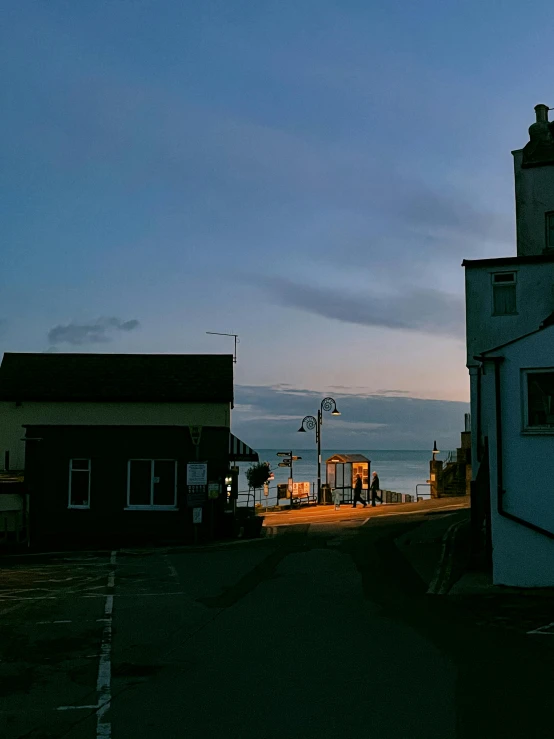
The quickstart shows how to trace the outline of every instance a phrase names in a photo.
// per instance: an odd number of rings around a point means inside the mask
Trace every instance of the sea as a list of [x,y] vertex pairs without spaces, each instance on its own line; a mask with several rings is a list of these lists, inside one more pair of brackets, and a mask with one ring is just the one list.
[[[322,450],[322,484],[326,483],[326,471],[325,460],[338,453],[362,454],[370,460],[370,473],[377,471],[382,489],[415,495],[417,485],[423,485],[417,489],[419,495],[429,495],[429,486],[425,484],[429,477],[429,464],[431,456],[430,450],[347,450],[331,450]],[[292,453],[302,458],[293,463],[293,478],[295,482],[311,482],[316,489],[317,484],[317,452],[313,450],[299,450]],[[269,505],[276,504],[277,484],[287,482],[290,469],[277,467],[281,458],[277,456],[279,449],[258,449],[260,462],[269,462],[275,478],[269,485]],[[239,502],[246,504],[248,489],[246,471],[252,463],[239,463]],[[259,490],[256,501],[267,502]],[[439,455],[439,459],[444,458],[446,451]]]

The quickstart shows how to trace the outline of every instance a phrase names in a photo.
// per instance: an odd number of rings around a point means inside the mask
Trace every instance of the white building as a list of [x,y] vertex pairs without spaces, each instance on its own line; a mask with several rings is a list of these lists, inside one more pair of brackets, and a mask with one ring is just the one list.
[[530,140],[522,150],[514,151],[517,237],[517,255],[505,258],[464,261],[466,280],[467,365],[470,373],[472,420],[472,469],[476,489],[490,491],[486,506],[476,495],[471,504],[488,514],[492,539],[493,581],[498,584],[525,586],[554,585],[554,510],[551,504],[551,450],[554,433],[554,415],[544,412],[540,422],[529,421],[539,393],[547,406],[554,398],[554,387],[549,383],[554,371],[553,333],[548,320],[554,309],[554,124],[548,122],[548,106],[540,105],[535,107],[537,121],[529,128]]
[[527,587],[554,585],[554,507],[551,502],[554,491],[554,456],[553,451],[554,419],[554,314],[538,330],[483,354],[482,400],[482,426],[487,429],[489,478],[493,551],[494,583]]

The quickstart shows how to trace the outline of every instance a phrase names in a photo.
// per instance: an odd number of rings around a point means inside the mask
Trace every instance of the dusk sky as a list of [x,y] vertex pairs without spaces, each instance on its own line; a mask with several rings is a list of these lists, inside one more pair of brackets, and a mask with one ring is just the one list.
[[0,351],[191,352],[232,352],[232,339],[205,335],[206,330],[240,334],[233,429],[252,445],[297,444],[298,421],[329,393],[338,400],[342,416],[325,425],[325,446],[352,448],[427,448],[434,440],[455,447],[469,398],[464,339],[464,277],[461,259],[515,255],[512,150],[524,146],[537,102],[554,105],[550,49],[554,6],[538,0],[529,11],[523,2],[423,0],[417,2],[185,0],[20,0],[4,5],[0,41],[3,80],[0,239],[1,246]]

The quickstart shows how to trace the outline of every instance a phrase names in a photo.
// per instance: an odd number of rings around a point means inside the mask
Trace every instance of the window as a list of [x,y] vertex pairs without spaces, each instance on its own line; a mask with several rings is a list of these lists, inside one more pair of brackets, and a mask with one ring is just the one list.
[[492,273],[493,309],[493,315],[498,316],[516,314],[516,273],[512,272]]
[[525,428],[529,430],[550,430],[554,431],[554,369],[549,370],[527,371],[525,374],[526,383],[524,383],[525,393],[524,392],[525,406],[524,410],[525,416]]
[[546,213],[546,249],[554,249],[554,213]]
[[177,462],[173,460],[134,459],[128,461],[127,502],[127,509],[133,509],[144,510],[148,509],[165,510],[176,509],[177,501]]
[[68,507],[73,508],[86,509],[90,508],[90,490],[91,468],[91,459],[71,459],[69,467],[69,496]]

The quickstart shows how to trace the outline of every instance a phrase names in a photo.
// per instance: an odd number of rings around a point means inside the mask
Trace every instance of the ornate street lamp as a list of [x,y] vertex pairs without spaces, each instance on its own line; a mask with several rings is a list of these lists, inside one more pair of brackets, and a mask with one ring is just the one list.
[[325,397],[322,401],[318,411],[317,418],[313,416],[306,416],[303,420],[298,432],[304,432],[315,429],[316,433],[316,437],[318,460],[317,498],[319,505],[321,502],[321,427],[323,423],[323,411],[331,412],[331,415],[337,416],[341,415],[337,408],[336,401],[330,397]]

